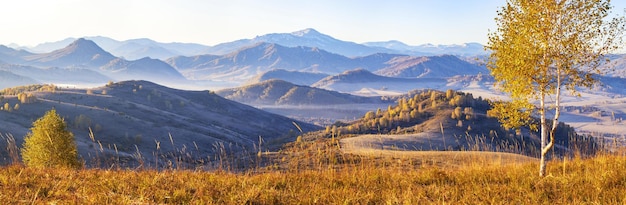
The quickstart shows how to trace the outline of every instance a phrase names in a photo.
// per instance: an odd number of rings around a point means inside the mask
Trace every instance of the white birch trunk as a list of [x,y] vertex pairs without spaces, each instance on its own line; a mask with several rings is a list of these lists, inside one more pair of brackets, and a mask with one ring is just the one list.
[[546,170],[546,153],[544,153],[547,143],[547,125],[546,120],[545,99],[545,94],[543,93],[541,94],[540,103],[540,121],[541,129],[540,127],[541,137],[541,152],[540,165],[539,176],[541,177],[545,176]]

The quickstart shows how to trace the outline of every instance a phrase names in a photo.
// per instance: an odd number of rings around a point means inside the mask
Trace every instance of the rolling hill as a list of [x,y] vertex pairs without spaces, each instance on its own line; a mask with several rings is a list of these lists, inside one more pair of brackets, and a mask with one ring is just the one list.
[[[338,133],[344,136],[341,140],[341,147],[352,153],[363,151],[424,151],[439,150],[458,151],[463,150],[508,152],[527,155],[535,157],[539,155],[540,134],[525,127],[516,130],[503,128],[499,121],[486,112],[492,107],[488,101],[480,98],[475,98],[470,94],[449,90],[445,92],[431,90],[414,92],[400,97],[397,104],[390,106],[386,109],[373,110],[356,120],[346,123],[337,123],[332,126],[328,126],[326,130],[310,133],[305,137],[306,139],[327,138]],[[557,129],[555,136],[556,145],[554,153],[558,155],[589,154],[597,151],[600,142],[589,136],[577,135],[573,127],[561,123]]]
[[328,105],[378,103],[382,103],[381,97],[365,97],[357,96],[305,86],[297,85],[281,80],[273,79],[266,81],[237,88],[227,89],[216,91],[217,94],[231,100],[247,104],[256,105]]
[[206,54],[208,55],[198,55],[187,57],[189,56],[178,56],[170,58],[169,58],[165,61],[173,67],[179,70],[198,69],[204,68],[212,66],[212,64],[216,64],[218,62],[212,62],[215,60],[221,58],[221,56],[214,55],[210,55]]
[[385,95],[395,95],[405,93],[411,90],[420,89],[444,89],[447,83],[447,80],[443,78],[401,78],[389,77],[377,75],[363,69],[357,69],[355,70],[349,70],[337,75],[329,76],[315,83],[311,86],[323,89],[362,95],[372,95],[376,96]]
[[0,89],[11,87],[13,87],[23,85],[34,84],[38,83],[37,81],[31,78],[15,74],[11,72],[3,70],[0,69]]
[[5,63],[14,64],[23,63],[24,61],[23,57],[33,55],[32,53],[22,50],[16,50],[3,45],[0,45],[0,64]]
[[[42,116],[48,110],[54,108],[64,118],[75,135],[81,156],[89,163],[96,155],[100,145],[105,150],[100,153],[103,160],[109,157],[118,157],[131,163],[138,162],[138,154],[146,157],[141,160],[154,164],[156,160],[175,162],[179,158],[185,158],[185,163],[193,164],[198,160],[210,160],[222,152],[235,154],[254,153],[258,152],[259,137],[264,140],[262,150],[271,150],[281,146],[283,142],[295,140],[294,134],[300,128],[304,131],[315,131],[318,127],[259,110],[252,107],[228,100],[207,91],[183,91],[165,87],[145,81],[126,81],[88,90],[58,88],[54,91],[31,91],[37,99],[30,103],[20,103],[19,110],[0,111],[0,118],[4,119],[0,127],[0,133],[10,133],[16,136],[19,145],[34,120]],[[15,96],[5,96],[4,101],[12,106],[18,102]],[[91,140],[89,136],[89,127],[94,131],[96,141]],[[298,123],[298,129],[293,123]]]
[[474,64],[462,60],[457,57],[450,55],[443,55],[439,56],[421,56],[423,57],[405,56],[395,57],[386,62],[387,66],[374,72],[379,75],[393,77],[421,78],[426,77],[434,77],[441,78],[450,77],[458,75],[475,75],[481,73],[486,73],[490,72],[485,67]]
[[271,70],[264,73],[258,75],[247,81],[246,84],[254,84],[273,79],[277,79],[287,81],[294,84],[298,85],[302,85],[309,86],[318,81],[330,75],[327,74],[319,73],[303,72],[293,71],[289,71],[281,69],[274,69],[276,70]]
[[[27,77],[34,80],[34,81],[48,84],[81,85],[91,85],[104,84],[113,79],[94,70],[75,68],[57,68],[59,67],[41,68],[32,66],[14,65],[0,65],[0,70],[13,73],[14,74]],[[29,83],[27,84],[18,84],[13,86],[35,84],[33,83]],[[8,86],[6,87],[0,87],[1,88],[14,87],[12,86]]]
[[111,76],[117,80],[131,80],[138,79],[151,81],[171,84],[182,83],[187,80],[178,71],[165,62],[159,60],[146,57],[139,60],[129,61],[118,58],[99,68],[99,70]]

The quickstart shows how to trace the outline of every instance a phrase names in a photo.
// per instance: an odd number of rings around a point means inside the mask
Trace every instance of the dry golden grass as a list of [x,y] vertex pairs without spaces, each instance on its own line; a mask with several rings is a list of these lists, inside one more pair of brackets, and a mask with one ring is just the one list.
[[394,159],[402,161],[415,160],[419,160],[425,163],[436,164],[442,168],[475,165],[496,165],[519,164],[534,162],[538,162],[538,159],[522,155],[502,152],[474,151],[399,151],[391,150],[369,149],[359,149],[357,150],[350,150],[345,153],[353,154],[362,156],[379,157],[390,159]]
[[[372,154],[342,152],[337,138],[304,141],[299,140],[287,146],[283,151],[258,155],[258,167],[241,172],[217,171],[167,170],[160,171],[150,170],[83,169],[79,170],[63,169],[43,169],[29,168],[17,165],[0,167],[0,204],[622,204],[626,203],[626,160],[624,153],[600,155],[589,159],[555,160],[549,163],[549,177],[538,178],[538,164],[535,159],[513,154],[502,153],[465,151],[457,152],[411,152],[385,151]],[[231,170],[226,166],[219,170]]]
[[53,203],[64,204],[262,204],[469,204],[626,204],[626,157],[612,155],[604,155],[589,159],[578,159],[563,161],[554,161],[549,164],[549,177],[538,178],[536,162],[529,162],[521,164],[473,163],[455,167],[423,166],[414,169],[393,165],[400,163],[396,160],[389,161],[387,166],[374,165],[365,159],[357,164],[345,165],[341,169],[331,168],[273,171],[258,173],[237,173],[175,170],[160,171],[36,169],[14,166],[0,168],[0,201],[4,204],[22,204],[26,203],[43,204]]

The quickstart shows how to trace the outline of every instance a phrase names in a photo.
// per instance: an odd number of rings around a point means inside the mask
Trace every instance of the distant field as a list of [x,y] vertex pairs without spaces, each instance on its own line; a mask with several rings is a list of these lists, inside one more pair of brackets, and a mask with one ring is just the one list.
[[370,134],[341,139],[342,147],[343,151],[352,152],[362,150],[392,150],[413,151],[442,150],[449,146],[455,145],[455,140],[448,136],[444,140],[441,133],[422,132],[424,133],[406,134]]
[[367,149],[359,149],[357,150],[346,150],[345,153],[374,157],[390,157],[402,160],[420,160],[426,164],[435,164],[444,167],[455,167],[472,164],[485,164],[494,165],[517,164],[529,163],[534,162],[538,162],[537,158],[530,157],[522,155],[509,153],[499,152],[469,151],[399,151],[389,150]]
[[[440,136],[438,138],[430,136],[437,134],[429,133],[419,133],[421,134],[405,135],[366,135],[350,138],[345,138],[341,140],[342,152],[348,154],[353,154],[362,156],[391,158],[405,160],[419,161],[423,164],[433,164],[446,167],[453,167],[471,164],[484,164],[497,165],[536,162],[538,159],[522,155],[502,152],[472,151],[431,151],[428,149],[414,149],[421,143],[433,143],[430,148],[438,149],[442,147],[442,140]],[[406,145],[404,149],[401,147],[392,146],[394,143]],[[406,143],[413,143],[411,146]]]

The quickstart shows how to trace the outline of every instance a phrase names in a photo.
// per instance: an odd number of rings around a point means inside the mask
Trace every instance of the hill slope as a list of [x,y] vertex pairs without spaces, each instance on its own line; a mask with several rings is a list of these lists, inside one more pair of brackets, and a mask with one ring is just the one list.
[[406,56],[396,57],[386,62],[387,66],[376,71],[375,73],[380,75],[392,77],[407,77],[411,78],[436,77],[440,78],[443,77],[451,77],[457,75],[475,75],[481,73],[488,73],[488,70],[483,66],[479,66],[462,60],[457,57],[450,55],[443,55],[441,56],[415,57],[411,56]]
[[[105,83],[112,80],[111,78],[95,71],[87,69],[69,68],[70,69],[56,67],[46,68],[41,68],[32,66],[12,65],[0,65],[0,70],[7,71],[22,76],[26,76],[44,84],[59,84],[72,85],[76,84],[85,85],[96,85]],[[27,84],[19,84],[14,86],[34,84],[35,83],[29,83]]]
[[274,69],[276,70],[271,70],[264,73],[258,75],[251,79],[246,82],[246,84],[254,84],[273,79],[277,79],[287,81],[294,84],[301,85],[309,86],[318,81],[328,76],[328,74],[319,73],[303,72],[293,71],[289,71],[281,69]]
[[403,78],[389,77],[377,75],[363,69],[358,69],[354,70],[349,70],[337,75],[329,76],[313,84],[312,87],[362,95],[372,95],[376,96],[385,95],[393,95],[405,93],[411,90],[420,89],[443,89],[446,84],[446,79],[440,78]]
[[[0,126],[0,133],[11,133],[18,138],[18,144],[21,144],[21,137],[25,135],[33,120],[42,116],[45,111],[54,108],[68,123],[75,134],[82,157],[89,162],[95,154],[94,143],[100,143],[104,148],[108,157],[117,155],[130,163],[139,161],[135,153],[139,152],[144,156],[152,156],[141,160],[155,164],[155,158],[161,158],[163,164],[168,160],[175,161],[177,157],[185,157],[185,163],[193,164],[195,160],[210,159],[222,152],[238,155],[248,152],[256,152],[255,147],[259,142],[259,136],[264,140],[263,150],[277,148],[284,142],[295,140],[295,136],[289,134],[299,130],[293,123],[298,124],[303,131],[314,131],[317,127],[256,109],[252,107],[231,101],[205,91],[185,91],[168,88],[145,81],[125,81],[90,90],[76,90],[58,89],[53,92],[40,91],[32,92],[37,99],[32,103],[21,104],[19,109],[11,112],[0,111],[0,118],[6,119]],[[7,102],[12,106],[18,102],[15,97],[5,96]],[[89,139],[89,127],[94,131],[96,142]],[[160,152],[159,157],[153,155]],[[158,142],[160,149],[156,149]]]
[[132,61],[128,61],[118,58],[99,68],[100,70],[118,80],[131,80],[138,79],[166,83],[177,83],[184,82],[186,79],[175,69],[165,62],[159,60],[146,57],[144,58]]
[[[537,133],[526,128],[522,128],[518,131],[503,128],[496,118],[488,116],[490,105],[486,100],[473,98],[473,95],[450,90],[446,92],[432,91],[423,91],[399,98],[397,106],[390,106],[385,110],[370,111],[359,120],[347,124],[339,125],[325,131],[326,135],[339,132],[353,136],[341,140],[345,147],[349,147],[352,151],[361,149],[366,150],[374,149],[407,151],[450,150],[501,151],[528,155],[533,157],[539,156],[539,147],[540,141]],[[558,154],[583,154],[596,153],[599,144],[591,137],[577,135],[573,128],[561,122],[555,135],[556,144],[554,152]]]
[[31,78],[20,75],[15,74],[9,71],[3,70],[0,69],[0,89],[22,85],[34,84],[38,83],[37,81]]
[[223,96],[228,99],[247,104],[262,105],[331,105],[346,104],[369,103],[381,103],[380,98],[372,97],[363,97],[346,94],[305,86],[296,85],[282,80],[273,79],[259,83],[241,87],[216,91],[218,95]]
[[3,45],[0,45],[0,64],[2,64],[2,62],[12,64],[23,63],[24,61],[23,57],[33,55],[32,53],[22,50],[16,50]]
[[26,57],[30,64],[34,65],[52,67],[98,67],[104,65],[117,57],[115,57],[101,48],[92,41],[87,40],[81,37],[64,48],[53,51],[49,53],[44,53]]

